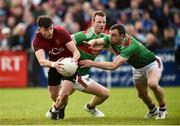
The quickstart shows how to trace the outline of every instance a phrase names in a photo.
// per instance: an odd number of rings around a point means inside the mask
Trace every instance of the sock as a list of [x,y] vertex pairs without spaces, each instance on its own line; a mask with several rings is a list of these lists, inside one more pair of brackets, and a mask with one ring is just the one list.
[[160,106],[159,111],[166,111],[166,107],[164,106],[165,107],[161,107]]
[[54,106],[51,111],[54,112],[58,112],[58,109]]
[[149,110],[151,111],[155,111],[157,107],[156,108],[155,104],[150,105],[152,106],[148,106]]
[[87,104],[87,108],[90,109],[94,109],[95,107],[96,106],[92,106],[89,104]]
[[157,109],[157,107],[155,107],[149,111],[151,112],[149,113],[154,113]]
[[160,108],[164,108],[165,106],[165,104],[163,104],[159,105]]

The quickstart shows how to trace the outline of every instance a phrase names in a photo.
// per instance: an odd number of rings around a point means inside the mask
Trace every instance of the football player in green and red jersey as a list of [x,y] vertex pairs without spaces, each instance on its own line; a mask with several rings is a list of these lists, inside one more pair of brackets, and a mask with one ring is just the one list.
[[[146,48],[138,41],[132,36],[126,33],[123,25],[115,24],[117,25],[113,25],[110,29],[110,35],[103,38],[97,39],[92,40],[88,42],[92,47],[96,45],[111,45],[111,46],[118,55],[115,58],[112,62],[97,62],[90,60],[79,61],[81,62],[79,63],[85,67],[95,67],[108,70],[113,70],[117,68],[124,63],[127,62],[133,67],[133,77],[135,86],[138,92],[138,96],[142,99],[149,109],[148,113],[146,114],[144,118],[148,119],[154,117],[152,116],[156,116],[156,119],[165,119],[167,114],[167,112],[164,99],[164,93],[163,89],[159,86],[159,81],[161,77],[163,66],[163,65],[160,59],[154,55],[154,53],[150,51]],[[152,90],[158,102],[159,106],[159,108],[157,108],[151,97],[151,96],[148,91],[148,87]]]

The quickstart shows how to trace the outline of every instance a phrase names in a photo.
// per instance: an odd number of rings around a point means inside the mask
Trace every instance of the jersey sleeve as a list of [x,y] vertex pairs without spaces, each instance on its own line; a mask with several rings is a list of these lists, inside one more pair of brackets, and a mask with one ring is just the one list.
[[41,46],[40,44],[40,40],[41,41],[37,34],[36,34],[33,40],[32,39],[32,43],[34,51],[36,51],[43,48]]
[[103,39],[105,43],[104,48],[106,48],[110,47],[110,39],[108,35],[107,35],[103,37]]
[[74,39],[77,45],[82,44],[85,39],[86,41],[86,36],[84,32],[80,31],[82,32],[78,32],[73,35],[74,37]]

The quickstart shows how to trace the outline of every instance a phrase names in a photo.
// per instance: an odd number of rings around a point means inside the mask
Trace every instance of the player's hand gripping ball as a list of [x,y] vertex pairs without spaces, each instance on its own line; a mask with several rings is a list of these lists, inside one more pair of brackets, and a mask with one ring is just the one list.
[[77,70],[78,66],[76,62],[71,58],[69,57],[70,58],[65,58],[60,61],[61,64],[63,64],[61,67],[63,68],[61,70],[57,70],[60,74],[66,77],[69,77],[75,74]]

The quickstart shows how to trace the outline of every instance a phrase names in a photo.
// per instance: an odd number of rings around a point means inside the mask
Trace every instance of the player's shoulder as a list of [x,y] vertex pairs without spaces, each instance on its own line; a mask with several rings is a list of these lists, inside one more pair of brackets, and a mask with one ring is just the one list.
[[64,27],[60,26],[56,25],[58,26],[53,26],[54,30],[57,31],[66,31]]
[[55,34],[58,34],[62,36],[66,36],[67,37],[68,36],[69,38],[70,34],[68,32],[64,27],[60,26],[55,26],[53,27],[54,29]]
[[85,34],[83,35],[89,34],[90,30],[91,31],[89,27],[88,29],[77,32],[78,35],[78,33]]
[[86,36],[88,33],[88,29],[86,30],[84,30],[74,33],[73,36],[78,37]]
[[34,37],[32,41],[32,45],[34,50],[38,50],[39,48],[43,43],[43,41],[45,41],[42,36],[39,32],[37,32]]
[[34,37],[33,42],[34,43],[38,43],[43,39],[41,34],[38,32],[37,32]]
[[138,40],[136,40],[138,39],[134,36],[128,34],[129,37],[132,42],[141,42]]
[[108,34],[104,33],[100,33],[101,38],[102,37],[106,37],[107,36],[108,38]]

